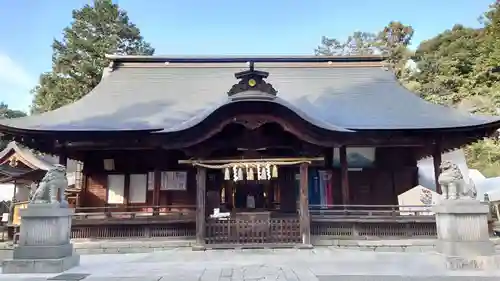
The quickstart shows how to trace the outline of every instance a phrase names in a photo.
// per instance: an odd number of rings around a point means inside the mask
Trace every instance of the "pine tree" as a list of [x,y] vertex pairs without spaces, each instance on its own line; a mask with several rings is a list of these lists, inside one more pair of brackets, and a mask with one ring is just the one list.
[[131,23],[126,11],[120,8],[117,4],[113,4],[111,0],[94,0],[92,5],[85,5],[82,9],[74,10],[72,16],[73,20],[69,27],[63,29],[63,40],[54,40],[52,45],[53,51],[52,59],[53,63],[52,71],[44,73],[40,76],[39,85],[33,89],[34,97],[32,105],[32,112],[41,112],[53,110],[81,98],[93,89],[100,81],[104,67],[110,62],[105,58],[105,54],[134,55],[152,55],[154,50],[149,43],[145,42],[138,27]]

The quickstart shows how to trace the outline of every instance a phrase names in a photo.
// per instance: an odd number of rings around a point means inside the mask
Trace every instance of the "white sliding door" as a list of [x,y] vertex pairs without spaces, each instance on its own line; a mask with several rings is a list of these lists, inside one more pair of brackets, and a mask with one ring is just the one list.
[[132,174],[130,175],[129,196],[129,202],[132,203],[146,203],[146,197],[148,181],[147,178],[147,174]]
[[123,204],[124,202],[125,179],[125,175],[108,175],[107,179],[108,193],[108,198],[107,203],[112,204]]

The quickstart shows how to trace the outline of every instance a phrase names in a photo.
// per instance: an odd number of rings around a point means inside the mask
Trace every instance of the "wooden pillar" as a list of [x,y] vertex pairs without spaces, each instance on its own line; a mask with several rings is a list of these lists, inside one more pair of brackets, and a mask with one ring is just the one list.
[[307,245],[311,245],[310,238],[310,219],[308,201],[308,188],[309,184],[308,179],[308,163],[304,163],[300,165],[300,186],[299,213],[300,229],[302,244]]
[[439,141],[434,144],[432,157],[433,155],[433,162],[435,179],[436,191],[439,194],[443,193],[442,192],[441,188],[438,181],[438,178],[440,174],[440,167],[442,160],[442,149],[440,141]]
[[[13,223],[14,218],[13,213],[14,215],[14,211],[16,204],[14,204],[18,201],[16,197],[17,189],[17,183],[15,179],[13,183],[14,185],[13,194],[10,206],[9,207],[9,216],[8,223],[11,224]],[[27,198],[30,199],[32,198]]]
[[[67,168],[67,155],[65,150],[62,150],[59,154],[59,156],[58,163],[66,168]],[[61,193],[60,189],[57,189],[57,193],[56,195],[58,199],[56,200],[61,200],[66,199],[65,195],[63,194],[59,194]]]
[[331,148],[326,148],[324,151],[324,163],[325,169],[327,172],[328,181],[330,182],[329,186],[327,186],[325,194],[326,198],[325,199],[326,205],[330,206],[334,204],[333,185],[332,181],[333,173],[334,147],[329,147]]
[[60,152],[58,156],[59,158],[59,164],[64,166],[67,167],[67,155],[65,151],[64,150]]
[[[17,187],[17,182],[15,179],[13,183],[14,185],[12,199],[12,203],[14,203],[18,201],[17,197],[16,199]],[[30,199],[29,197],[28,199]],[[30,191],[31,193],[31,190]]]
[[77,193],[75,199],[75,208],[81,207],[80,206],[80,195],[81,194]]
[[196,179],[197,187],[196,192],[197,190],[196,205],[196,242],[197,246],[203,246],[205,243],[204,239],[205,237],[205,225],[206,219],[205,215],[206,193],[206,169],[202,167],[197,167],[197,175]]
[[126,174],[125,176],[124,183],[124,201],[125,211],[127,212],[129,211],[130,197],[130,174]]
[[161,179],[161,171],[159,170],[154,170],[153,175],[154,179],[153,184],[153,204],[152,202],[153,208],[153,215],[155,216],[159,215],[159,210],[158,206],[160,205],[160,199]]
[[326,148],[324,151],[324,168],[327,170],[329,170],[333,168],[334,148]]
[[342,145],[339,149],[341,170],[341,180],[342,200],[342,204],[344,205],[348,205],[350,200],[349,189],[348,167],[347,156],[346,147]]

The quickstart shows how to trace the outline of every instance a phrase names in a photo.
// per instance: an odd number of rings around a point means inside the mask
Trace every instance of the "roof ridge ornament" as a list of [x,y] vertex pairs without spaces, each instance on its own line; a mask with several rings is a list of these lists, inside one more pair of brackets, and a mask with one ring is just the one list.
[[236,84],[234,84],[228,92],[228,96],[232,96],[239,93],[247,91],[258,91],[272,95],[277,96],[277,90],[269,83],[263,80],[269,76],[268,72],[256,70],[254,68],[254,62],[248,62],[249,66],[249,70],[242,71],[235,74],[235,78],[241,80]]

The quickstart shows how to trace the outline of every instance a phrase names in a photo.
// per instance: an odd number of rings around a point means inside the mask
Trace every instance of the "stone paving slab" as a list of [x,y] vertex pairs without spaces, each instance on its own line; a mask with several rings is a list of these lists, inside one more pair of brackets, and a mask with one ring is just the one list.
[[[75,239],[73,242],[76,252],[81,255],[106,254],[146,253],[169,250],[177,248],[191,248],[194,244],[194,239],[126,239],[104,240]],[[364,251],[383,252],[431,252],[435,251],[436,239],[394,239],[370,240],[332,239],[327,237],[317,236],[312,236],[312,242],[317,248],[322,247],[332,247],[342,249],[348,249]],[[0,261],[5,259],[12,258],[12,246],[8,243],[0,243]],[[491,239],[496,246],[497,252],[500,252],[500,238],[493,238]]]
[[[135,254],[106,254],[81,256],[81,265],[64,273],[69,274],[90,274],[82,281],[111,280],[135,280],[148,281],[152,280],[193,281],[255,281],[259,280],[290,281],[364,280],[433,280],[481,280],[499,280],[500,271],[450,271],[445,268],[444,261],[440,255],[429,253],[415,253],[369,252],[353,250],[345,250],[332,247],[323,247],[310,250],[288,249],[218,250],[195,252],[185,248],[178,248],[158,252]],[[57,274],[28,275],[0,275],[0,280],[38,281],[57,276]]]
[[498,280],[498,277],[472,277],[468,276],[464,277],[448,276],[420,277],[410,276],[402,276],[380,275],[373,275],[369,276],[363,275],[339,275],[335,276],[318,276],[317,279],[319,281],[489,281]]

